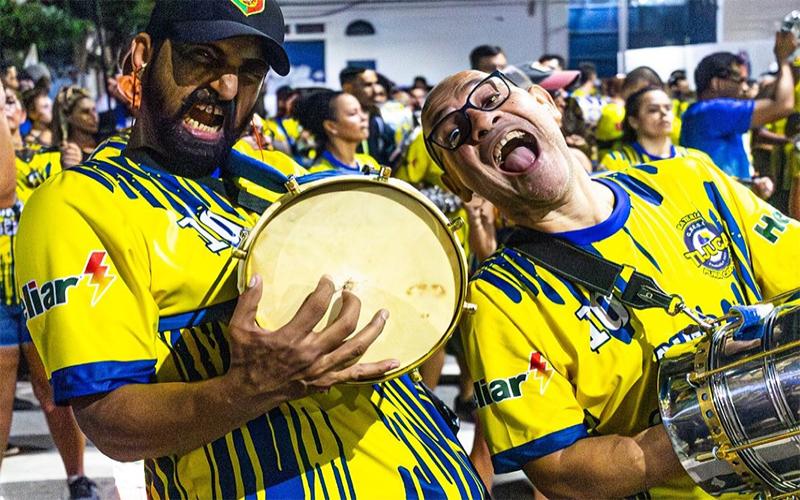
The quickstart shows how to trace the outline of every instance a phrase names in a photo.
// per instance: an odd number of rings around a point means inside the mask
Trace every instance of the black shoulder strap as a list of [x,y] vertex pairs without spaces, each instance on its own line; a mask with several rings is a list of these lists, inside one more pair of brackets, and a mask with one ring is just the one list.
[[617,264],[582,249],[568,242],[543,233],[524,228],[516,228],[505,243],[506,247],[513,248],[532,260],[538,265],[573,282],[583,286],[590,291],[595,292],[607,297],[614,295],[624,304],[637,309],[643,309],[655,307],[665,309],[671,314],[677,313],[683,304],[679,296],[666,294],[652,278],[637,271],[631,266]]

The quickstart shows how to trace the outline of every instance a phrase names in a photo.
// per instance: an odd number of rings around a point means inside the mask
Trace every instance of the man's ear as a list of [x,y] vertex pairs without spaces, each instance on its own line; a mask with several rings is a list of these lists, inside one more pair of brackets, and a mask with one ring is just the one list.
[[152,39],[148,33],[138,33],[131,42],[131,62],[134,72],[138,72],[146,67],[153,57],[153,52],[154,48]]
[[528,89],[528,93],[536,100],[538,104],[544,105],[551,113],[556,120],[560,122],[561,114],[555,104],[554,100],[547,90],[535,84]]
[[448,190],[455,194],[465,203],[469,202],[472,198],[472,192],[452,176],[451,176],[446,172],[442,174],[441,179],[442,182]]

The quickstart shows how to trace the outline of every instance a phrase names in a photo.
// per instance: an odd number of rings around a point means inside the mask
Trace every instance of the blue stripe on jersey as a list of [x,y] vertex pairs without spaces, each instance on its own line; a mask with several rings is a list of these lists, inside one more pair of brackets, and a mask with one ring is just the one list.
[[156,471],[156,464],[154,459],[146,459],[144,468],[145,470],[146,485],[151,485],[160,499],[167,498],[165,486],[159,475]]
[[[315,499],[315,490],[316,476],[314,468],[311,465],[305,448],[302,442],[298,442],[298,450],[304,471],[304,475],[310,492],[310,498]],[[292,423],[295,435],[299,441],[303,435],[298,413],[292,405],[288,403],[286,403]]]
[[250,421],[247,425],[264,474],[264,480],[267,498],[304,498],[304,490],[296,455],[292,447],[288,422],[280,408],[275,408],[266,415]]
[[534,264],[527,258],[512,249],[508,249],[505,253],[520,267],[529,275],[533,277],[537,282],[541,290],[549,300],[556,304],[563,305],[566,303],[560,295],[552,286],[539,276]]
[[188,495],[183,487],[180,485],[175,465],[172,458],[168,457],[162,457],[155,459],[155,466],[162,471],[168,482],[167,486],[166,497],[171,499],[174,498],[179,499],[188,498]]
[[238,466],[239,476],[242,482],[246,499],[256,499],[256,481],[254,469],[248,453],[243,434],[241,428],[237,428],[231,432],[232,439],[236,456],[238,461]]
[[504,249],[499,253],[495,254],[494,256],[487,260],[486,265],[492,267],[498,267],[512,276],[517,282],[517,284],[523,286],[529,290],[534,296],[538,296],[539,290],[537,286],[532,282],[519,270],[510,262],[505,258],[505,254],[511,256],[517,253],[509,249]]
[[123,361],[104,361],[71,366],[54,371],[51,376],[50,382],[53,389],[54,401],[59,405],[66,405],[71,398],[109,392],[119,387],[129,384],[143,384],[150,383],[155,375],[155,359],[149,360]]
[[526,464],[531,461],[568,447],[581,439],[588,437],[588,433],[585,425],[581,423],[552,433],[492,456],[492,461],[495,473],[507,473],[519,470]]
[[644,163],[635,166],[633,167],[639,170],[643,171],[649,174],[657,174],[659,169],[655,166]]
[[[615,180],[622,184],[634,194],[651,204],[659,207],[663,201],[663,196],[651,187],[640,180],[621,172],[615,172],[608,175],[607,178]],[[596,180],[602,180],[605,178],[599,178]]]
[[221,498],[225,499],[238,498],[235,478],[236,474],[233,468],[227,443],[225,436],[217,439],[211,443],[211,447],[213,460],[219,472],[218,476],[220,488]]
[[208,307],[201,309],[184,313],[167,316],[163,316],[159,318],[158,331],[176,330],[194,327],[212,321],[216,321],[228,316],[234,309],[238,299],[233,299],[228,301],[212,305]]
[[483,280],[496,288],[502,292],[513,302],[518,304],[522,301],[522,293],[511,283],[504,278],[496,274],[487,268],[482,268],[473,276],[472,280]]
[[645,249],[636,239],[631,233],[627,227],[622,227],[623,231],[629,236],[632,242],[639,252],[643,254],[658,271],[661,272],[661,268],[655,259],[650,252]]
[[82,174],[96,181],[111,192],[114,193],[114,187],[113,183],[108,180],[102,175],[94,170],[90,167],[81,165],[81,166],[72,167],[69,171]]
[[[605,220],[593,226],[586,228],[558,233],[553,234],[554,237],[562,238],[576,245],[584,246],[604,239],[616,233],[627,221],[630,214],[631,206],[630,198],[625,190],[615,183],[610,181],[606,178],[595,178],[594,181],[600,182],[610,188],[614,194],[615,200],[614,207],[609,217]],[[620,176],[629,177],[628,176],[617,172],[608,176],[612,178],[619,180]]]
[[320,409],[320,411],[324,421],[329,429],[335,440],[340,457],[344,477],[340,478],[338,470],[334,462],[333,466],[336,476],[341,498],[348,498],[345,494],[342,482],[346,483],[348,493],[351,500],[356,498],[355,488],[349,468],[346,455],[344,449],[343,443],[338,434],[334,429],[329,417],[326,411]]
[[[715,184],[711,182],[704,182],[704,187],[710,200],[722,218],[727,228],[727,232],[731,239],[738,249],[745,261],[740,263],[735,269],[741,272],[741,278],[753,294],[757,301],[762,299],[761,293],[752,275],[752,263],[748,248],[739,225]],[[713,213],[709,214],[713,217]]]
[[207,463],[209,467],[209,476],[210,480],[209,483],[210,489],[212,496],[212,500],[217,500],[217,491],[216,484],[219,479],[215,465],[210,452],[210,446],[208,444],[202,447]]
[[410,471],[404,467],[400,466],[398,470],[403,483],[405,492],[406,500],[418,500],[419,498]]

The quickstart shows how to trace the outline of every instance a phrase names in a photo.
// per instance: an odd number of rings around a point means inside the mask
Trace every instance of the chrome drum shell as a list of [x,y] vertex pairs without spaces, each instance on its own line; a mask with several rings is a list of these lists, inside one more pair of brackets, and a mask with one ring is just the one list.
[[689,476],[707,492],[713,494],[762,491],[769,496],[782,496],[800,490],[800,305],[783,305],[777,307],[763,319],[759,326],[763,332],[762,340],[735,341],[732,334],[740,327],[730,318],[710,334],[701,338],[693,351],[671,350],[661,362],[658,379],[661,417],[676,453]]

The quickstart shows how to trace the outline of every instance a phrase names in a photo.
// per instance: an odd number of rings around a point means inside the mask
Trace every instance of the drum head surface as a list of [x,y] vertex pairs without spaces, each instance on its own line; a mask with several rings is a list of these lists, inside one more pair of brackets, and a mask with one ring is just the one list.
[[341,292],[345,287],[361,299],[361,312],[356,333],[383,307],[391,313],[383,332],[362,357],[360,362],[373,362],[392,358],[400,360],[401,366],[389,375],[406,371],[424,361],[454,327],[460,311],[466,272],[461,250],[442,220],[410,193],[383,182],[341,180],[310,189],[289,200],[272,213],[267,212],[251,236],[244,266],[244,284],[255,272],[263,277],[264,289],[257,316],[258,323],[266,329],[275,330],[289,322],[306,297],[315,289],[320,277],[326,274],[332,277],[337,289],[331,308],[315,330],[321,331],[341,305]]

